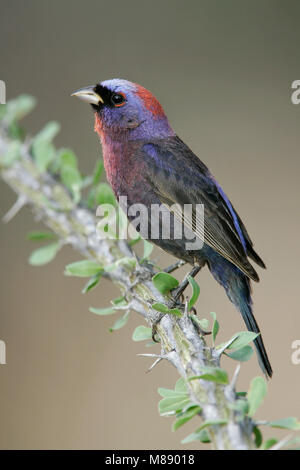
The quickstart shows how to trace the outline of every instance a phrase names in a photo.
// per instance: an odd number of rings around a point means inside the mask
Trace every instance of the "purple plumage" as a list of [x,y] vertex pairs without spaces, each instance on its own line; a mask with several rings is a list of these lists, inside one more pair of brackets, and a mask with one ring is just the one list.
[[[153,237],[150,228],[146,233],[142,233],[167,252],[192,264],[207,265],[213,276],[224,288],[229,298],[240,312],[249,330],[259,334],[259,329],[252,312],[250,280],[259,281],[259,277],[248,258],[253,259],[261,268],[266,266],[254,250],[253,245],[244,225],[225,193],[205,165],[174,132],[171,127],[161,105],[149,91],[139,85],[120,79],[103,81],[94,87],[83,88],[74,94],[91,103],[95,112],[95,129],[100,136],[107,178],[117,197],[126,196],[129,204],[141,203],[150,209],[153,204],[162,204],[168,213],[168,217],[160,216],[159,237]],[[164,221],[168,219],[173,228],[176,222],[176,213],[170,209],[175,204],[181,207],[185,204],[204,204],[204,243],[202,249],[187,250],[185,236],[179,239],[172,235],[168,238],[162,237]],[[260,334],[254,341],[261,367],[264,373],[271,377],[272,369]]]

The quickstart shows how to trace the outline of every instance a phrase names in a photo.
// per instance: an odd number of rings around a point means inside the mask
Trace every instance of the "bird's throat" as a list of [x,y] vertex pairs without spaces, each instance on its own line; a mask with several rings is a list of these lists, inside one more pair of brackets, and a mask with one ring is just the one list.
[[131,147],[133,143],[121,138],[110,134],[104,131],[100,120],[96,114],[95,125],[95,129],[99,136],[101,141],[104,165],[108,182],[111,186],[117,198],[117,199],[121,196],[127,195],[127,191],[130,187],[135,176],[135,167],[133,159],[133,155]]

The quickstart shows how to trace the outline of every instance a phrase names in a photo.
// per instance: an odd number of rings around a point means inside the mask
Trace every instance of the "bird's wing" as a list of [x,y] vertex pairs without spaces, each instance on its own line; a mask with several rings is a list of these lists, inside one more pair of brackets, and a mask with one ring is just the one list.
[[196,204],[204,204],[204,235],[195,223],[195,210],[192,220],[183,220],[184,224],[209,246],[231,262],[253,280],[258,281],[259,277],[247,258],[247,247],[252,248],[252,244],[244,226],[224,193],[207,168],[195,154],[177,137],[145,143],[142,147],[142,158],[144,162],[145,176],[160,199],[176,217],[182,221],[182,213],[180,209],[185,204],[192,204],[194,209]]

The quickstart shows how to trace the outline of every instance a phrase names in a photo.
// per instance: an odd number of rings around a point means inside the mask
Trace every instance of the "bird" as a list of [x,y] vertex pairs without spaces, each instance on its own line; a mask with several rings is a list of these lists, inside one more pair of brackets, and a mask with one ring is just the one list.
[[[228,297],[242,316],[248,330],[258,334],[254,341],[259,364],[266,377],[271,377],[273,372],[258,325],[253,314],[251,281],[259,282],[259,276],[249,260],[253,261],[262,268],[266,267],[263,261],[253,248],[253,244],[242,221],[230,200],[208,168],[181,139],[172,128],[161,104],[153,94],[142,86],[124,79],[116,78],[102,81],[93,86],[88,86],[75,91],[73,95],[90,104],[95,114],[95,130],[100,138],[106,175],[117,199],[126,196],[128,205],[141,204],[149,209],[155,205],[163,206],[165,212],[160,213],[160,224],[168,219],[173,228],[179,221],[187,229],[192,231],[197,238],[202,238],[202,247],[190,251],[186,247],[187,238],[184,234],[181,238],[162,236],[162,228],[154,237],[148,226],[142,230],[141,224],[137,224],[136,229],[143,235],[168,253],[193,266],[191,273],[194,277],[206,265],[214,278],[225,290]],[[195,229],[195,207],[198,203],[204,206],[203,231]],[[188,224],[177,209],[182,208],[185,203],[192,205],[192,224]],[[127,216],[131,222],[133,217]]]

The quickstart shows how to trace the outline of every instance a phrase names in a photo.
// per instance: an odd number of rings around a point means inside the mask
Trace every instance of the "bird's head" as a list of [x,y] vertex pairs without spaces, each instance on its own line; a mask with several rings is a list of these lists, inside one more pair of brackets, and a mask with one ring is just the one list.
[[114,138],[124,138],[132,140],[146,138],[164,138],[174,135],[163,109],[157,99],[147,90],[141,86],[123,79],[112,79],[101,82],[94,86],[82,88],[73,93],[73,95],[91,104],[95,114],[95,130],[102,136],[107,134]]

